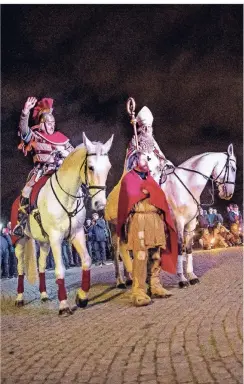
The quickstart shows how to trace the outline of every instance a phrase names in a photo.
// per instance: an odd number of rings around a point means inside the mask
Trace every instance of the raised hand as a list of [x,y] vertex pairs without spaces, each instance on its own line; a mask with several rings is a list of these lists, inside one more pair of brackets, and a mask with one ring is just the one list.
[[23,108],[24,113],[26,113],[27,114],[30,110],[31,109],[34,107],[37,101],[38,100],[34,97],[28,97],[28,98],[24,106],[24,110]]

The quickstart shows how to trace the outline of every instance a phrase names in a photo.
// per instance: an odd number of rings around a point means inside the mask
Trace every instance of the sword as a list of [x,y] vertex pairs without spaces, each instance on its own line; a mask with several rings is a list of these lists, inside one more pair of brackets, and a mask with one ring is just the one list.
[[133,124],[134,132],[136,147],[137,151],[139,150],[138,139],[136,125],[136,121],[137,123],[135,116],[135,105],[136,107],[135,100],[131,97],[130,97],[127,102],[127,111],[131,118],[130,124],[131,122],[132,126]]

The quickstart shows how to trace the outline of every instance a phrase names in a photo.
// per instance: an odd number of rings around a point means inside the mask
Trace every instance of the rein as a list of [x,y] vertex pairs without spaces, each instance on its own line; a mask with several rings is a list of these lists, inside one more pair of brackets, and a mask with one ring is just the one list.
[[[226,196],[227,196],[227,192],[225,184],[234,184],[235,186],[235,182],[233,182],[229,181],[229,173],[230,163],[232,160],[235,164],[237,162],[233,159],[230,159],[230,157],[228,153],[223,153],[227,155],[227,157],[226,161],[221,171],[216,178],[214,178],[210,175],[209,177],[199,171],[179,166],[178,167],[174,167],[171,173],[173,173],[188,192],[197,206],[197,211],[193,218],[188,222],[188,224],[196,217],[199,212],[199,208],[202,206],[212,206],[214,203],[214,182],[218,185],[216,186],[223,185],[224,187],[224,191]],[[189,172],[196,173],[200,175],[206,179],[207,181],[210,180],[212,184],[212,192],[211,194],[212,198],[212,202],[209,204],[200,204],[196,199],[192,193],[185,184],[175,172],[176,169],[181,169]],[[164,172],[164,168],[160,176],[159,184],[160,186],[165,183],[167,179],[167,174],[163,181],[162,183],[162,179]],[[223,182],[219,182],[218,179],[223,172],[225,168],[224,178],[223,176]]]
[[[106,190],[106,186],[99,186],[95,185],[93,186],[89,186],[88,182],[87,173],[87,157],[90,156],[95,156],[98,154],[94,153],[87,154],[89,153],[87,153],[83,162],[80,167],[79,172],[79,174],[85,164],[85,183],[82,183],[81,186],[82,191],[82,195],[73,195],[64,190],[60,183],[58,179],[57,171],[55,171],[54,175],[57,182],[57,183],[62,191],[68,196],[73,198],[77,200],[77,204],[75,209],[74,210],[69,212],[62,203],[58,197],[54,189],[52,181],[52,176],[50,179],[50,183],[52,191],[53,192],[55,197],[63,209],[67,214],[69,219],[69,230],[68,234],[65,239],[69,239],[71,232],[71,221],[72,217],[75,217],[85,206],[89,200],[90,200],[97,195],[100,191],[105,190]],[[98,191],[92,195],[89,193],[90,189],[98,189]],[[81,203],[79,199],[83,198],[83,203],[82,207],[80,207]],[[104,154],[101,156],[108,156],[108,154]]]

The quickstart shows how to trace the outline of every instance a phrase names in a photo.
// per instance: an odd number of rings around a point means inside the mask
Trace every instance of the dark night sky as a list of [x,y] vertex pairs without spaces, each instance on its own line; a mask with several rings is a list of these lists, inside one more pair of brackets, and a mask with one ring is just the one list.
[[232,142],[238,161],[237,189],[232,201],[242,202],[242,31],[243,5],[2,5],[2,138],[2,174],[1,178],[2,218],[8,220],[11,204],[22,188],[32,164],[17,148],[18,141],[17,130],[19,117],[26,98],[30,96],[55,98],[54,112],[58,128],[66,134],[76,146],[82,141],[82,130],[92,140],[105,141],[115,132],[115,141],[110,153],[110,159],[113,166],[108,182],[110,189],[120,178],[127,144],[133,133],[125,107],[127,98],[132,95],[137,102],[137,111],[146,104],[154,114],[154,131],[156,140],[167,157],[177,165],[192,156],[207,151],[226,151],[228,144]]

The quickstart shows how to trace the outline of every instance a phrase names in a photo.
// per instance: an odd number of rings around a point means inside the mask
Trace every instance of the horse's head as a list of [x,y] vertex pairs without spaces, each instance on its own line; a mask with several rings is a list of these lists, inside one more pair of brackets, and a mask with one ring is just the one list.
[[[145,151],[145,150],[141,152],[144,154],[145,160],[147,160],[149,170],[150,174],[155,180],[157,182],[159,182],[160,177],[161,173],[161,164],[159,159],[153,151]],[[129,170],[133,168],[135,154],[133,153],[127,160],[127,169]]]
[[149,171],[151,175],[157,183],[159,181],[161,173],[161,164],[160,160],[156,155],[154,152],[145,152],[146,157],[148,161],[148,165]]
[[91,142],[86,136],[83,132],[83,142],[86,148],[87,152],[86,162],[85,173],[86,182],[89,188],[90,194],[92,198],[92,209],[96,210],[96,211],[104,209],[106,202],[106,182],[109,170],[110,170],[111,166],[108,156],[108,153],[111,147],[113,139],[113,134],[111,137],[105,144],[98,142]]
[[213,170],[212,176],[216,183],[218,187],[219,193],[219,197],[223,199],[230,200],[233,195],[235,186],[236,172],[236,157],[235,157],[232,144],[230,144],[227,149],[227,153],[223,153],[219,158],[216,165]]

